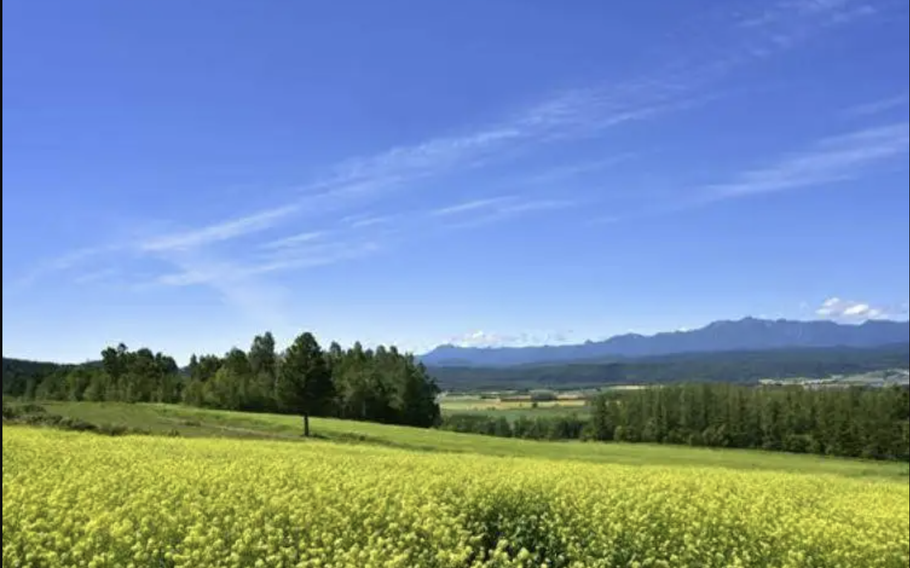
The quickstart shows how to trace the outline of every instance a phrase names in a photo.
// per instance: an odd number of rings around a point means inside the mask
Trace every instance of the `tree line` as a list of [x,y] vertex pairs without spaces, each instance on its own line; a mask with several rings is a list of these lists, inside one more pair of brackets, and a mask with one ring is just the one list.
[[647,388],[618,395],[602,394],[594,402],[591,427],[594,440],[680,444],[700,446],[758,449],[848,457],[907,460],[910,453],[910,390],[904,387],[881,388],[809,389],[798,387],[749,387],[727,384],[691,384]]
[[359,342],[346,351],[335,342],[325,351],[311,333],[303,333],[283,352],[278,353],[273,335],[268,332],[254,338],[248,352],[235,347],[223,356],[212,355],[192,356],[188,367],[180,369],[172,357],[143,348],[132,352],[124,344],[104,349],[99,362],[75,366],[54,366],[27,363],[23,368],[4,361],[3,394],[8,396],[42,400],[52,400],[178,403],[217,409],[296,414],[304,417],[304,433],[309,435],[309,416],[321,416],[423,427],[433,426],[439,423],[438,387],[423,365],[410,354],[400,353],[395,347],[364,349]]
[[440,429],[457,432],[521,439],[557,441],[562,440],[593,440],[590,419],[576,414],[570,414],[554,416],[520,416],[512,422],[507,417],[478,414],[454,414],[444,416],[440,425]]
[[578,439],[591,441],[662,444],[765,450],[883,460],[907,461],[910,457],[910,389],[905,387],[830,389],[808,389],[801,387],[752,387],[739,385],[703,383],[646,387],[639,390],[601,393],[590,402],[589,416],[560,416],[520,417],[516,422],[490,415],[453,415],[444,417],[441,428],[454,431],[504,437],[552,440]]

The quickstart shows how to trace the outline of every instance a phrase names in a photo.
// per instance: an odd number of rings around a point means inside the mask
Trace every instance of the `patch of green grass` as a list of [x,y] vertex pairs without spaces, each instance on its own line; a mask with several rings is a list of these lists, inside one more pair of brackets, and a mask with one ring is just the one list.
[[529,418],[542,417],[576,416],[583,417],[590,415],[590,408],[582,398],[562,398],[558,400],[533,402],[529,400],[510,400],[504,401],[497,397],[484,397],[480,395],[451,395],[442,398],[440,405],[443,415],[481,415],[495,418],[504,417],[512,422],[521,417]]
[[[334,442],[379,445],[410,450],[605,463],[683,467],[717,467],[744,470],[766,470],[859,477],[907,478],[907,464],[852,460],[756,451],[710,449],[638,444],[563,442],[543,442],[492,437],[444,431],[329,419],[315,418],[310,421],[315,437]],[[283,440],[303,442],[301,417],[221,411],[172,405],[97,403],[47,402],[42,404],[50,412],[95,423],[119,424],[164,435],[174,430],[185,437],[223,437]]]
[[245,427],[241,417],[229,423],[210,417],[206,420],[196,420],[191,413],[169,412],[169,408],[181,408],[174,407],[139,404],[130,404],[107,402],[96,403],[90,402],[45,402],[41,404],[49,411],[62,416],[74,418],[95,424],[107,424],[121,426],[136,430],[144,430],[156,435],[177,435],[188,437],[273,438],[282,438],[281,432],[272,431],[261,423],[255,428]]

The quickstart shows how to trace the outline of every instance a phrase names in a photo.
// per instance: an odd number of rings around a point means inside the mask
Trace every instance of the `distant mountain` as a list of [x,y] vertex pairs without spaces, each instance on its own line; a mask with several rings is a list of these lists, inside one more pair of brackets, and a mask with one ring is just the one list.
[[898,382],[907,384],[905,372],[910,364],[910,344],[905,343],[869,348],[834,347],[777,349],[756,351],[731,351],[667,355],[608,362],[570,362],[488,367],[463,367],[441,366],[427,368],[444,390],[467,392],[506,390],[555,389],[562,390],[600,388],[611,385],[638,385],[683,382],[720,382],[755,384],[762,380],[823,379],[881,373],[903,377]]
[[633,334],[620,335],[600,342],[589,341],[579,345],[528,347],[480,348],[443,345],[420,357],[425,365],[439,367],[463,367],[478,366],[489,367],[591,361],[605,361],[689,353],[702,353],[736,351],[756,351],[780,349],[841,347],[866,348],[910,342],[910,322],[869,321],[859,325],[840,324],[829,321],[798,321],[745,318],[737,321],[717,321],[697,330],[660,333],[652,336]]

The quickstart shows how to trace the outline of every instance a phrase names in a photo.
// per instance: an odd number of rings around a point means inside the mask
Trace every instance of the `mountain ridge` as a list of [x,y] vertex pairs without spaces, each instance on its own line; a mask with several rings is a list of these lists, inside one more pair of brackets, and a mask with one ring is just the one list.
[[771,320],[748,317],[739,320],[719,320],[694,330],[662,332],[653,335],[629,334],[617,335],[602,341],[589,341],[572,345],[517,347],[465,347],[448,344],[439,346],[419,358],[425,365],[437,367],[455,366],[460,367],[481,366],[490,367],[550,363],[560,363],[649,357],[690,353],[704,353],[734,351],[757,351],[794,348],[850,347],[863,348],[910,342],[910,321],[871,320],[858,324],[845,324],[825,320],[819,321]]

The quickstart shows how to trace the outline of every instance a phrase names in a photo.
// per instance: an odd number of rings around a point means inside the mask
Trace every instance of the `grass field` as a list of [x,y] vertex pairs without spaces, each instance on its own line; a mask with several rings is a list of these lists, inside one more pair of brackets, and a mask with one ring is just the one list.
[[[380,446],[423,452],[477,454],[489,456],[573,461],[599,463],[685,467],[718,467],[741,470],[757,470],[838,475],[848,477],[877,477],[907,480],[907,465],[743,450],[727,450],[636,444],[615,444],[568,442],[542,442],[490,437],[450,432],[327,419],[312,419],[311,424],[315,435],[320,439],[340,443]],[[176,433],[183,437],[209,437],[291,441],[310,444],[300,436],[302,425],[300,417],[241,413],[192,408],[183,406],[109,403],[75,403],[49,402],[41,404],[50,412],[95,423],[119,424],[160,434]]]
[[586,399],[568,396],[557,400],[533,402],[528,398],[523,400],[505,396],[505,401],[497,396],[489,397],[478,395],[456,395],[443,397],[439,405],[444,415],[456,415],[460,414],[481,415],[496,417],[504,417],[511,421],[516,420],[520,417],[532,418],[537,417],[549,417],[567,415],[587,416],[590,412]]

